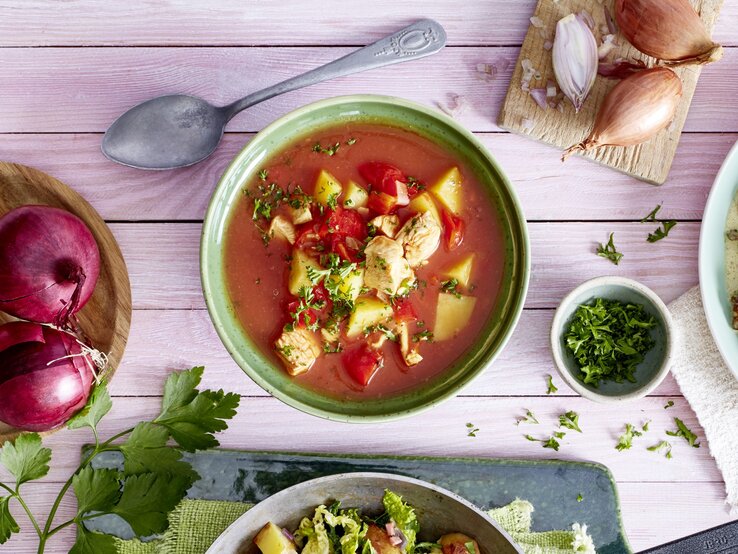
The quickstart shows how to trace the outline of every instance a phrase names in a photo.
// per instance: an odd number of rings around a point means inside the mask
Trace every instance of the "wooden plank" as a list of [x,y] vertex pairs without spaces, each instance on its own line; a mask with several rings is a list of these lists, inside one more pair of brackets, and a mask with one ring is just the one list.
[[[697,283],[697,250],[699,224],[681,222],[667,238],[657,243],[646,243],[646,236],[656,228],[653,224],[595,222],[557,224],[533,223],[529,225],[532,248],[532,277],[526,307],[531,308],[556,308],[563,296],[584,280],[602,275],[621,275],[636,279],[651,287],[668,303]],[[204,307],[198,270],[199,258],[200,225],[192,223],[142,224],[115,224],[111,226],[120,244],[129,269],[133,293],[134,309],[200,309]],[[618,267],[595,255],[597,243],[607,241],[610,232],[615,232],[615,244],[625,255]]]
[[[665,411],[663,399],[651,397],[632,402],[624,412],[623,406],[596,404],[581,398],[560,398],[549,396],[540,398],[454,398],[425,413],[400,421],[353,426],[321,419],[299,412],[273,398],[244,398],[228,432],[219,436],[222,447],[236,449],[404,454],[443,456],[499,457],[596,461],[607,465],[619,481],[688,482],[720,481],[721,477],[705,443],[701,448],[691,448],[684,440],[665,436],[664,432],[675,428],[673,417],[679,417],[701,438],[705,435],[685,399],[676,398],[674,408]],[[142,419],[156,416],[160,407],[160,397],[136,398],[118,397],[109,416],[104,419],[99,429],[101,437],[107,437],[133,426]],[[79,463],[78,451],[92,437],[86,430],[61,432],[46,438],[45,443],[60,455],[54,460],[48,481],[63,482]],[[569,410],[578,412],[583,433],[567,432],[559,453],[524,438],[525,434],[547,439],[558,426],[558,416]],[[648,433],[635,441],[632,449],[618,453],[614,448],[627,422],[638,425],[651,419]],[[670,438],[673,445],[673,458],[669,459],[645,449],[665,438]],[[516,426],[515,421],[526,413],[526,408],[533,411],[542,424]],[[469,437],[466,425],[469,421],[480,429],[476,437]],[[0,480],[7,478],[0,472]],[[417,426],[422,421],[423,431]],[[220,387],[230,388],[224,382]]]
[[[723,484],[716,482],[694,483],[686,485],[682,483],[626,483],[618,483],[624,525],[632,547],[637,552],[701,530],[727,522],[732,519],[722,506]],[[30,525],[26,523],[25,515],[11,502],[13,513],[19,521],[22,531],[3,546],[15,554],[37,554],[37,540]],[[32,510],[41,512],[50,505],[58,491],[58,485],[47,483],[32,483],[25,486],[24,494]],[[46,554],[66,554],[75,537],[72,529],[64,529],[52,538],[47,545]],[[74,516],[74,502],[70,499],[64,501],[59,512],[59,522]],[[663,507],[668,505],[668,510],[653,508],[656,501]]]
[[[673,170],[665,190],[649,186],[633,178],[581,159],[573,158],[563,167],[554,148],[518,136],[505,133],[478,135],[504,168],[520,197],[528,220],[639,220],[657,204],[662,203],[665,217],[680,219],[699,219],[715,175],[729,149],[738,138],[737,134],[684,134],[678,150]],[[202,219],[214,187],[225,168],[241,147],[251,139],[251,134],[227,134],[215,154],[203,162],[192,167],[174,171],[144,172],[112,163],[99,153],[101,134],[19,134],[2,136],[2,157],[39,168],[72,185],[108,220],[195,220]],[[536,164],[527,163],[535,158]]]
[[[0,111],[0,132],[102,132],[123,112],[137,103],[161,94],[186,93],[201,96],[216,104],[224,104],[244,95],[313,68],[349,52],[351,48],[12,48],[0,49],[0,82],[5,83]],[[236,117],[228,126],[229,131],[257,131],[279,116],[315,100],[344,94],[371,93],[400,96],[432,106],[438,103],[448,104],[454,94],[462,95],[468,107],[458,117],[459,122],[474,131],[499,131],[495,122],[520,49],[511,47],[489,48],[465,48],[448,48],[433,57],[346,77],[278,97],[253,107]],[[738,84],[738,49],[728,49],[723,60],[706,68],[684,129],[691,132],[738,132],[738,114],[733,105],[734,90]],[[476,68],[479,63],[496,63],[500,69],[499,77],[491,82],[479,80]],[[551,149],[551,160],[558,159],[559,153]]]
[[[136,310],[134,314],[130,339],[120,371],[111,384],[111,393],[118,396],[149,396],[160,387],[162,378],[155,368],[179,368],[194,365],[206,365],[207,369],[203,381],[205,387],[220,388],[227,382],[233,392],[250,396],[269,396],[246,376],[228,354],[219,339],[205,310]],[[577,396],[559,377],[553,365],[548,343],[550,325],[553,314],[553,310],[525,310],[511,340],[501,355],[462,395],[481,396],[544,396],[546,389],[546,374],[552,374],[559,389],[558,396]],[[680,390],[670,375],[653,394],[665,397],[681,396]],[[176,348],[172,343],[173,336],[178,338]]]
[[[540,0],[534,14],[543,22],[543,29],[530,25],[518,59],[498,121],[501,127],[564,149],[579,143],[587,137],[603,100],[619,81],[598,77],[582,109],[577,115],[571,103],[565,101],[563,110],[553,109],[544,110],[537,106],[531,95],[521,88],[522,60],[528,60],[543,78],[530,82],[530,87],[545,87],[548,80],[555,80],[550,52],[544,48],[544,43],[552,38],[558,21],[569,14],[592,9],[590,0],[567,0],[559,2]],[[682,98],[673,121],[670,126],[645,143],[628,147],[606,147],[580,153],[585,157],[655,184],[663,184],[668,176],[701,70],[700,66],[674,68],[682,81]],[[619,45],[608,59],[642,59],[651,66],[653,60],[630,45],[619,32],[616,40]],[[723,0],[693,0],[707,29],[712,29]],[[604,10],[598,9],[591,13],[596,23],[594,33],[598,45],[602,39],[601,26],[607,28]],[[604,4],[606,9],[612,10],[613,1]]]
[[[370,3],[346,2],[330,3],[330,10],[299,0],[264,0],[246,3],[238,0],[220,0],[216,5],[193,1],[183,1],[146,4],[146,9],[132,9],[128,4],[90,0],[77,0],[60,4],[54,0],[28,0],[21,5],[13,0],[3,0],[0,4],[0,46],[111,45],[311,45],[319,44],[356,45],[376,40],[421,17],[434,17],[446,27],[450,45],[521,44],[529,17],[535,6],[535,0],[468,2],[461,0],[376,0]],[[738,9],[734,2],[727,2],[714,33],[717,41],[735,45],[738,39],[733,31],[738,23]]]

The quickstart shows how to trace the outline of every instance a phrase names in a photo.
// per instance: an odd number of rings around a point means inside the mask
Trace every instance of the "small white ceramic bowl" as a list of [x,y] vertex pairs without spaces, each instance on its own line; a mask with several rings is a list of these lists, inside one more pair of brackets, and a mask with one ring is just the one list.
[[[622,402],[642,398],[651,392],[662,382],[669,370],[673,348],[673,324],[670,312],[659,296],[646,286],[634,280],[615,276],[604,276],[587,281],[576,288],[563,299],[556,311],[552,322],[550,338],[553,357],[558,372],[568,385],[582,396],[593,401],[604,403]],[[636,382],[617,383],[613,381],[601,382],[597,388],[582,381],[576,376],[580,373],[579,367],[574,357],[566,346],[564,336],[575,312],[580,305],[588,303],[597,298],[602,298],[643,305],[646,312],[655,317],[657,324],[651,331],[655,344],[636,369]]]

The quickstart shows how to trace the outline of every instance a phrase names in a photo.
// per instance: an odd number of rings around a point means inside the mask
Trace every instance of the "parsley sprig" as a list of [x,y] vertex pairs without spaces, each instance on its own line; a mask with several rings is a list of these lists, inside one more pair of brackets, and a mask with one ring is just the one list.
[[695,448],[699,448],[700,444],[697,440],[697,435],[692,432],[681,419],[675,417],[674,421],[677,426],[677,430],[673,431],[666,431],[666,435],[677,437],[682,437],[687,441],[689,445]]
[[662,224],[653,233],[649,233],[647,240],[648,242],[653,243],[658,241],[668,236],[670,230],[677,225],[677,220],[661,220],[656,217],[662,206],[660,203],[645,217],[641,221],[641,223],[655,222]]
[[642,432],[637,430],[632,424],[628,423],[626,425],[625,431],[619,438],[616,448],[619,451],[627,450],[631,448],[634,438],[642,436]]
[[609,238],[607,244],[599,244],[596,252],[598,256],[605,258],[612,262],[614,265],[618,265],[620,261],[624,255],[618,251],[614,243],[614,233],[610,233]]
[[[6,441],[0,451],[0,461],[15,479],[15,486],[0,482],[0,488],[8,494],[0,497],[0,545],[21,529],[8,508],[15,500],[27,514],[39,538],[38,552],[42,553],[49,538],[60,530],[70,526],[76,526],[77,538],[71,552],[78,554],[90,554],[115,551],[114,537],[90,531],[82,522],[107,514],[114,514],[124,519],[139,537],[164,532],[168,526],[167,515],[185,496],[186,492],[199,477],[190,464],[182,460],[182,451],[190,452],[215,447],[219,444],[214,434],[227,428],[227,421],[234,417],[239,403],[239,395],[212,390],[198,390],[203,372],[202,366],[190,370],[172,373],[167,379],[159,415],[150,421],[143,422],[104,441],[100,439],[97,428],[100,421],[112,409],[112,402],[104,384],[96,386],[85,408],[67,423],[69,429],[91,428],[96,444],[85,454],[78,468],[63,486],[52,506],[45,524],[35,517],[23,498],[21,487],[24,483],[42,478],[48,474],[52,451],[44,446],[38,433],[23,433],[13,441]],[[71,487],[77,499],[77,510],[73,518],[54,526],[58,510]],[[110,451],[121,452],[124,464],[121,469],[96,468],[91,464],[98,454]],[[177,447],[166,446],[172,440]]]

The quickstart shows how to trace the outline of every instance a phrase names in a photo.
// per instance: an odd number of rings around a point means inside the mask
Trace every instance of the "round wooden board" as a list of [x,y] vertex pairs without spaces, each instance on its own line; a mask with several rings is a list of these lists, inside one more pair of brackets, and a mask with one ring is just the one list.
[[[107,225],[94,208],[81,196],[62,182],[38,170],[18,164],[0,162],[0,216],[17,207],[30,204],[54,206],[71,212],[84,221],[92,232],[99,247],[101,259],[100,275],[93,294],[88,302],[77,315],[80,326],[90,339],[94,347],[108,355],[109,363],[106,380],[110,380],[122,357],[128,337],[131,318],[131,291],[127,269],[118,244]],[[0,443],[17,435],[17,430],[0,421]],[[12,320],[11,316],[0,312],[0,324]]]

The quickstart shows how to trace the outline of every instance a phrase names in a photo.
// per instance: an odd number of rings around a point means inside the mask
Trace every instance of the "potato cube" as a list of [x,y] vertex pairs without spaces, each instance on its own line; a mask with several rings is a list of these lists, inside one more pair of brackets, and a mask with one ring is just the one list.
[[432,197],[428,192],[423,192],[411,200],[408,206],[410,210],[421,214],[427,212],[431,213],[439,224],[441,224],[441,220],[439,212],[435,202]]
[[392,317],[393,311],[390,305],[375,297],[362,297],[355,302],[355,309],[350,316],[346,334],[350,338],[358,336],[366,329],[375,325],[386,322]]
[[343,203],[346,208],[355,209],[366,206],[368,199],[368,194],[366,190],[351,180],[346,185],[344,202]]
[[475,258],[474,254],[469,254],[456,263],[452,266],[444,270],[443,274],[446,276],[457,280],[460,286],[468,289],[473,267],[474,258]]
[[363,286],[364,280],[364,269],[357,269],[349,273],[344,279],[337,275],[331,275],[329,279],[333,282],[340,282],[338,289],[341,293],[346,294],[348,298],[354,301],[357,299]]
[[459,168],[454,166],[441,176],[439,180],[429,189],[439,201],[455,215],[459,214],[462,208],[461,189],[463,180]]
[[457,296],[453,294],[445,293],[440,293],[438,298],[435,323],[433,331],[433,341],[440,341],[447,340],[456,336],[469,322],[475,306],[476,298],[468,296]]
[[286,537],[281,528],[269,521],[259,532],[253,540],[256,545],[263,554],[296,554],[296,546],[293,541]]
[[313,196],[316,202],[325,206],[336,201],[343,191],[342,185],[332,174],[325,170],[321,170],[317,179]]
[[288,283],[289,292],[294,295],[297,296],[302,287],[312,288],[313,284],[308,275],[308,268],[313,268],[317,270],[321,269],[320,265],[306,253],[300,250],[293,250]]

